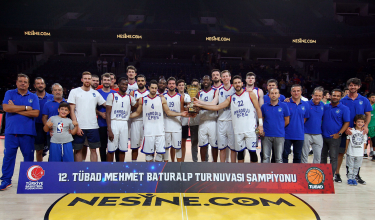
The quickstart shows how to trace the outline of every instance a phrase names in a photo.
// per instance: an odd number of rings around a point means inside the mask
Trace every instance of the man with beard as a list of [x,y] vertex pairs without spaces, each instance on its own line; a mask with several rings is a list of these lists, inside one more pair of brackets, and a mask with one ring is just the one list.
[[[198,140],[200,149],[201,161],[206,163],[208,159],[208,145],[210,144],[212,148],[212,152],[213,162],[217,162],[218,153],[216,129],[217,111],[201,110],[199,112],[199,117],[200,121],[198,133]],[[202,82],[203,88],[197,95],[201,101],[210,102],[214,100],[216,90],[211,85],[211,80],[209,76],[205,75]]]
[[[232,123],[234,134],[235,149],[239,154],[238,162],[243,164],[244,160],[244,151],[246,148],[249,150],[251,162],[257,162],[256,147],[257,139],[255,131],[257,127],[256,119],[257,115],[262,116],[261,110],[256,96],[252,91],[248,92],[243,89],[243,85],[241,76],[237,75],[233,77],[233,85],[236,91],[233,95],[229,96],[226,100],[218,105],[201,105],[197,100],[193,103],[201,108],[206,109],[212,111],[217,111],[226,108],[230,106],[231,112]],[[259,120],[259,134],[263,136],[263,121],[261,117]]]
[[119,158],[118,162],[124,162],[125,158],[125,154],[128,150],[128,122],[131,111],[131,106],[135,106],[136,102],[134,97],[127,94],[126,93],[128,85],[128,82],[126,78],[120,78],[119,83],[119,92],[108,95],[106,103],[106,116],[108,127],[108,145],[107,162],[113,162],[114,153],[118,148],[119,152]]
[[323,140],[321,127],[321,123],[323,115],[324,109],[324,104],[321,102],[323,95],[324,88],[320,87],[316,87],[313,92],[313,97],[311,101],[307,101],[308,106],[307,113],[307,119],[304,125],[304,142],[302,150],[301,163],[308,163],[308,158],[310,150],[311,145],[314,157],[313,159],[313,163],[320,163],[322,147],[323,147]]
[[[258,99],[259,105],[262,106],[264,102],[264,94],[263,90],[257,87],[255,87],[256,78],[256,74],[252,72],[250,72],[246,74],[246,91],[253,91],[256,95]],[[273,85],[272,86],[273,88]]]
[[131,91],[134,91],[138,89],[138,86],[136,81],[135,80],[135,79],[137,75],[137,70],[133,65],[132,67],[131,65],[127,67],[128,84],[128,88],[126,92],[128,94],[130,94]]
[[162,79],[159,79],[158,85],[158,89],[156,94],[163,94],[167,91],[165,91],[167,84],[165,79],[164,78],[160,78]]
[[[271,79],[267,81],[267,90],[268,92],[272,89],[274,88],[278,88],[278,84],[277,80],[273,79]],[[270,98],[268,93],[265,95],[264,96],[264,103],[266,103],[270,102]],[[285,100],[285,96],[280,94],[280,96],[279,101],[282,102]]]
[[100,89],[98,88],[99,84],[99,76],[95,75],[92,75],[92,79],[91,84],[92,89],[97,90],[95,89]]
[[[170,148],[171,161],[174,162],[176,157],[178,162],[182,162],[181,142],[182,138],[182,130],[181,117],[171,117],[164,115],[165,134],[166,152],[163,156],[164,158],[164,162],[168,162],[169,154],[169,150]],[[174,112],[184,112],[184,99],[180,94],[175,91],[176,87],[176,80],[173,76],[167,79],[168,91],[164,95],[169,109]]]
[[[144,130],[143,127],[143,116],[141,115],[131,120],[130,137],[131,141],[132,157],[132,161],[136,163],[138,155],[138,150],[142,143]],[[134,91],[133,91],[129,94],[134,97],[137,101],[148,95],[149,93],[145,86],[146,84],[146,78],[144,75],[140,74],[141,75],[137,75],[137,81],[138,89]]]
[[216,69],[213,69],[211,72],[211,74],[213,85],[212,84],[213,89],[217,90],[218,89],[224,86],[223,85],[221,82],[220,70]]
[[[119,89],[116,83],[116,77],[114,73],[108,73],[110,76],[110,89],[116,91],[116,93]],[[103,84],[98,86],[97,86],[96,90],[102,89],[103,88]]]
[[169,109],[166,99],[162,96],[157,95],[156,93],[158,89],[157,85],[157,81],[151,80],[149,88],[151,92],[146,96],[139,100],[137,110],[130,115],[130,118],[134,118],[139,116],[143,111],[144,136],[143,140],[142,153],[146,154],[146,161],[151,163],[154,159],[154,154],[156,153],[155,161],[161,162],[163,158],[163,154],[165,154],[165,146],[164,117],[163,110],[169,117],[173,117],[180,116],[187,117],[188,115],[187,111],[180,113],[174,112]]
[[[217,138],[218,148],[220,151],[220,162],[225,162],[226,158],[226,153],[227,153],[226,149],[229,148],[231,153],[230,154],[232,164],[236,162],[236,153],[234,150],[234,136],[232,124],[231,112],[230,107],[223,109],[219,110],[219,114],[217,122]],[[231,84],[231,73],[227,70],[221,71],[221,78],[224,84],[223,87],[216,90],[214,99],[210,102],[199,101],[200,104],[205,105],[216,105],[224,102],[227,98],[235,93],[235,89]]]
[[[43,129],[44,125],[42,119],[42,111],[39,111],[39,116],[36,118],[35,122],[35,126],[37,134],[35,138],[35,143],[34,143],[36,154],[36,159],[39,163],[43,161],[43,151],[46,147],[46,151],[48,149],[47,138],[46,134]],[[36,90],[36,95],[38,96],[40,109],[44,109],[43,108],[46,102],[53,100],[53,95],[49,94],[45,91],[46,85],[43,78],[39,77],[36,77],[34,81],[34,86]]]
[[[99,150],[100,156],[102,162],[106,162],[107,160],[107,153],[108,135],[107,130],[106,111],[106,107],[105,107],[101,105],[99,106],[98,106],[96,111],[98,118],[99,132],[101,145]],[[116,93],[116,91],[110,89],[111,81],[111,75],[108,73],[104,73],[101,77],[103,88],[97,90],[103,98],[105,100],[107,100],[108,95],[112,93]],[[116,155],[116,161],[119,161],[118,155],[119,151],[118,151]]]
[[[361,85],[361,80],[357,78],[352,78],[347,81],[347,86],[349,89],[349,94],[343,98],[342,97],[341,103],[349,108],[350,114],[350,122],[349,126],[346,130],[344,135],[342,137],[340,146],[339,151],[338,159],[338,163],[336,171],[335,180],[337,182],[342,182],[340,175],[340,169],[345,152],[346,146],[346,141],[347,135],[351,135],[351,129],[354,129],[354,117],[359,114],[366,115],[366,120],[362,130],[364,134],[368,134],[368,126],[371,120],[371,114],[372,108],[370,103],[368,99],[362,95],[358,94],[358,90],[360,89]],[[366,185],[366,181],[362,180],[359,174],[360,172],[360,167],[357,174],[356,181],[360,184]],[[348,174],[348,168],[347,171]]]
[[340,89],[333,89],[331,95],[331,103],[324,105],[324,111],[322,121],[322,126],[323,146],[321,154],[321,163],[326,164],[328,155],[329,155],[332,168],[332,173],[334,176],[337,166],[337,161],[341,139],[341,137],[349,125],[350,117],[350,112],[349,108],[344,105],[340,103],[342,92]]
[[34,94],[28,91],[29,83],[29,77],[24,74],[18,74],[16,83],[17,89],[7,91],[3,101],[3,108],[6,113],[6,126],[5,130],[4,153],[2,168],[2,173],[0,191],[2,191],[12,186],[11,180],[14,172],[14,168],[18,149],[19,146],[25,162],[33,162],[34,158],[34,137],[36,136],[35,123],[35,119],[39,114],[39,104],[37,95]]
[[90,162],[97,162],[97,153],[96,148],[100,148],[100,142],[99,127],[97,122],[96,113],[96,109],[97,105],[101,105],[105,106],[105,101],[98,91],[91,89],[91,73],[87,71],[82,73],[82,78],[83,86],[75,89],[71,90],[68,98],[68,102],[70,106],[71,111],[70,112],[72,121],[77,121],[79,126],[77,133],[74,137],[73,145],[75,161],[78,162],[82,162],[82,150],[85,139],[87,137],[89,143],[90,151]]

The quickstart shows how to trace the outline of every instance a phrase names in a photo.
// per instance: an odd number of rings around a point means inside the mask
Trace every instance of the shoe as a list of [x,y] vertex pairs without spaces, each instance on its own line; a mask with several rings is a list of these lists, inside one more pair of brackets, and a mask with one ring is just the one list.
[[366,157],[367,159],[368,156],[366,152],[363,157]]
[[375,163],[375,155],[373,155],[371,161],[374,161]]
[[12,183],[11,182],[3,181],[2,182],[0,187],[0,191],[3,191],[11,187],[12,187]]
[[340,183],[342,183],[342,180],[340,174],[335,174],[335,176],[334,181]]
[[309,155],[313,155],[313,151],[311,150],[309,153]]
[[348,179],[347,182],[348,185],[352,185],[353,184],[352,179]]
[[359,184],[366,185],[366,182],[363,180],[361,178],[358,174],[355,179],[357,183],[358,181]]
[[352,181],[352,185],[355,186],[359,185],[358,184],[356,180],[354,178]]

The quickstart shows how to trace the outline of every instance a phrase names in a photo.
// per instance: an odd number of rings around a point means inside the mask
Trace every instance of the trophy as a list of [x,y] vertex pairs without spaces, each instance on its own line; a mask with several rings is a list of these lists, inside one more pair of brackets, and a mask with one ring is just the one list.
[[195,85],[188,85],[187,84],[186,89],[188,93],[191,98],[192,101],[190,103],[188,107],[188,112],[191,113],[197,113],[196,109],[194,107],[193,100],[194,96],[195,98],[196,96],[199,91],[199,86]]

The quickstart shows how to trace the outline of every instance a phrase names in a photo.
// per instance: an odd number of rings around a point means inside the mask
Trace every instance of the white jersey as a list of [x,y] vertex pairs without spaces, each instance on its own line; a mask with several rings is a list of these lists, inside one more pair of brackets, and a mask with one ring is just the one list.
[[[141,93],[138,89],[134,91],[134,97],[137,101],[140,98],[142,98],[148,95],[149,94],[149,90],[145,90],[142,94],[142,91]],[[137,117],[132,119],[132,121],[142,121],[142,117],[143,119],[142,115],[141,115]]]
[[[187,117],[181,117],[181,122],[183,127],[184,126],[188,125],[189,121],[189,118]],[[186,92],[184,95],[184,102],[186,106],[186,103],[190,103],[191,102],[191,98]]]
[[[229,89],[227,90],[223,87],[220,88],[218,93],[219,97],[219,104],[225,101],[227,98],[235,93],[235,90],[233,86],[231,85]],[[219,115],[218,120],[223,121],[231,121],[231,115],[230,106],[227,107],[219,110]]]
[[164,121],[163,112],[162,101],[161,97],[157,96],[151,99],[149,95],[148,95],[141,99],[143,99],[143,118],[144,132],[144,136],[154,136],[165,135],[164,128]]
[[213,85],[212,88],[216,90],[223,87],[223,84],[222,84],[218,87],[217,87]]
[[123,97],[121,94],[117,93],[113,93],[108,95],[106,105],[111,106],[112,106],[111,116],[111,120],[126,121],[128,121],[131,111],[131,106],[135,106],[136,102],[135,98],[131,96],[126,94]]
[[254,105],[253,105],[249,92],[248,92],[244,90],[241,94],[242,95],[237,95],[237,93],[236,93],[231,96],[231,109],[232,121],[234,132],[234,134],[237,134],[249,132],[255,132],[255,130],[257,126],[256,121],[257,123],[257,119]]
[[136,81],[132,84],[129,83],[128,86],[126,93],[126,94],[130,94],[132,90],[133,91],[138,90],[138,86]]
[[259,100],[259,88],[258,87],[254,87],[253,91],[257,97],[258,102]]
[[[181,117],[179,116],[175,117],[167,116],[165,113],[164,118],[165,128],[165,132],[180,132],[182,128],[181,121]],[[174,96],[170,96],[169,93],[165,93],[164,96],[167,102],[167,104],[170,110],[176,112],[181,112],[181,106],[182,96],[178,93],[177,92]]]
[[[206,92],[207,91],[202,90],[198,93],[199,97],[199,101],[200,100],[207,102],[211,102],[214,98],[216,89],[212,88],[210,90]],[[202,110],[201,109],[199,113],[200,116],[200,120],[201,122],[207,120],[216,120],[217,118],[217,111]]]
[[75,113],[80,129],[95,129],[99,128],[97,121],[96,110],[97,105],[102,105],[105,101],[101,94],[97,91],[92,89],[91,87],[89,91],[85,91],[80,87],[71,90],[67,102],[70,103],[75,104]]

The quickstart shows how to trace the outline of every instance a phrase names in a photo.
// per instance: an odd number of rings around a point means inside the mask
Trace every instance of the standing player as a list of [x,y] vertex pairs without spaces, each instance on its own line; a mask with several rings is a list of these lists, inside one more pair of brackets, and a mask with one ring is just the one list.
[[4,149],[4,155],[2,167],[2,173],[0,190],[2,191],[12,186],[11,180],[14,172],[15,163],[18,147],[20,147],[25,162],[32,162],[34,158],[34,137],[36,136],[35,123],[35,119],[39,114],[39,106],[38,97],[34,94],[28,91],[29,85],[29,79],[27,75],[23,74],[18,74],[16,83],[17,89],[7,91],[3,101],[3,109],[6,113],[6,117]]
[[[220,151],[220,162],[225,162],[226,158],[226,150],[228,147],[231,151],[230,155],[232,164],[236,162],[236,153],[234,150],[234,135],[232,123],[231,112],[230,106],[230,107],[219,110],[219,114],[217,122],[217,138],[218,148]],[[230,84],[231,78],[231,73],[227,70],[221,71],[221,78],[224,84],[223,87],[216,90],[214,99],[210,102],[199,101],[200,104],[207,105],[216,105],[224,102],[227,98],[235,93],[235,88]]]
[[[277,80],[273,79],[271,79],[267,81],[267,89],[268,91],[266,95],[264,95],[264,103],[266,103],[270,102],[270,100],[269,93],[268,92],[272,90],[270,89],[277,88],[278,88],[278,84]],[[280,94],[280,96],[279,101],[282,102],[285,100],[285,96]]]
[[[181,144],[182,158],[182,162],[184,162],[186,151],[186,141],[188,137],[189,133],[188,128],[189,130],[189,118],[182,117],[181,120],[182,127],[181,138],[182,136]],[[185,106],[191,103],[191,96],[190,98],[189,94],[185,93],[185,82],[182,78],[177,81],[177,85],[178,93],[183,97]]]
[[128,84],[128,88],[126,92],[128,94],[130,94],[131,91],[134,91],[138,89],[138,86],[136,81],[135,80],[135,79],[137,75],[137,69],[133,66],[131,65],[127,67]]
[[[107,153],[108,135],[107,130],[106,111],[106,107],[99,105],[101,106],[97,106],[97,108],[96,112],[98,116],[99,133],[100,137],[100,141],[101,145],[99,150],[100,156],[102,162],[106,162],[107,160]],[[107,100],[107,98],[110,94],[115,93],[117,92],[111,89],[110,90],[111,82],[111,75],[108,73],[104,73],[101,77],[103,88],[97,90],[103,98],[105,100]],[[118,158],[116,158],[116,161],[119,161]],[[117,152],[118,155],[121,152]]]
[[[110,89],[116,91],[120,90],[119,89],[116,83],[116,75],[113,73],[108,73],[110,76]],[[102,81],[102,85],[98,85],[96,88],[96,90],[102,89],[103,87],[103,83]]]
[[156,94],[163,94],[167,91],[165,91],[167,84],[165,79],[164,78],[160,78],[162,79],[159,79],[158,86],[158,90]]
[[[38,116],[35,121],[36,122],[35,124],[37,135],[35,139],[35,145],[34,143],[36,154],[36,159],[39,163],[43,161],[43,151],[46,145],[46,150],[48,149],[47,138],[46,134],[43,129],[44,125],[42,119],[42,111],[40,111]],[[39,77],[36,77],[34,81],[34,86],[36,90],[36,95],[38,96],[40,109],[43,109],[44,105],[49,101],[53,100],[53,95],[49,94],[45,91],[46,85],[43,78]]]
[[[164,120],[165,128],[166,148],[166,152],[164,155],[164,161],[168,163],[169,153],[168,151],[170,147],[171,161],[173,162],[175,161],[175,157],[177,154],[177,162],[182,162],[181,141],[182,139],[181,134],[182,130],[181,117],[170,117],[165,114]],[[175,92],[176,86],[176,80],[174,77],[170,77],[167,81],[168,89],[167,93],[163,94],[167,102],[169,109],[174,112],[184,112],[184,101],[183,96]]]
[[[205,110],[200,110],[199,114],[200,124],[199,123],[198,138],[199,143],[201,158],[201,162],[206,161],[207,163],[208,145],[210,144],[212,148],[212,152],[213,162],[217,162],[218,152],[216,134],[216,128],[217,112],[213,111]],[[210,102],[214,99],[216,90],[211,86],[211,78],[207,75],[203,77],[203,83],[202,81],[203,88],[197,95],[201,101]]]
[[250,72],[246,74],[246,91],[253,91],[256,95],[257,96],[260,107],[264,104],[264,94],[263,90],[257,87],[255,87],[256,78],[256,74],[252,72]]
[[[199,102],[195,101],[194,104],[202,108],[213,111],[217,111],[225,108],[230,106],[231,110],[232,122],[233,127],[235,136],[235,150],[239,152],[243,152],[246,148],[249,150],[252,163],[257,161],[256,148],[256,139],[257,139],[255,131],[257,127],[256,120],[256,115],[262,116],[261,110],[258,103],[256,95],[252,92],[248,92],[243,89],[243,85],[241,76],[233,76],[233,85],[236,91],[232,96],[230,96],[223,102],[218,105],[201,105]],[[263,136],[263,121],[261,117],[259,120],[259,134]],[[239,163],[244,162],[243,154],[238,160]]]
[[135,106],[136,102],[135,97],[126,94],[128,82],[126,78],[119,78],[119,92],[108,95],[106,103],[106,119],[108,127],[108,145],[107,162],[113,162],[114,152],[119,148],[119,162],[124,162],[125,158],[125,154],[128,150],[128,120],[130,116],[131,110],[131,106]]
[[215,88],[215,90],[220,88],[224,86],[223,85],[221,82],[221,77],[220,70],[218,69],[214,69],[211,71],[211,75],[213,84],[212,86],[214,90]]
[[158,89],[156,80],[151,80],[149,88],[151,93],[138,101],[138,105],[137,110],[130,115],[130,118],[134,118],[139,116],[143,112],[144,136],[142,149],[142,153],[146,154],[146,161],[151,163],[154,159],[154,154],[156,151],[156,156],[155,161],[162,161],[163,157],[162,154],[165,154],[165,140],[164,123],[163,110],[168,116],[173,117],[180,116],[187,117],[188,113],[186,112],[179,113],[169,110],[167,102],[163,96],[158,96],[156,93]]
[[97,105],[105,105],[105,101],[98,91],[92,89],[90,85],[91,81],[91,73],[87,71],[82,73],[82,77],[81,81],[83,82],[83,86],[72,90],[69,95],[68,100],[71,109],[70,114],[73,121],[77,121],[79,126],[78,127],[77,135],[74,136],[73,144],[75,161],[78,162],[82,162],[82,150],[85,139],[87,137],[89,143],[90,151],[90,162],[97,162],[97,155],[96,148],[100,148],[100,142],[99,127],[97,122],[96,113],[96,109]]
[[[137,117],[132,119],[131,120],[130,136],[131,142],[132,156],[132,160],[134,163],[137,159],[138,155],[138,150],[142,143],[143,137],[144,128],[143,125],[143,116],[141,115]],[[137,75],[137,81],[138,89],[134,91],[133,91],[129,94],[134,97],[138,103],[139,98],[140,99],[141,99],[149,94],[149,92],[146,88],[146,78],[144,75],[140,74],[141,75]]]

